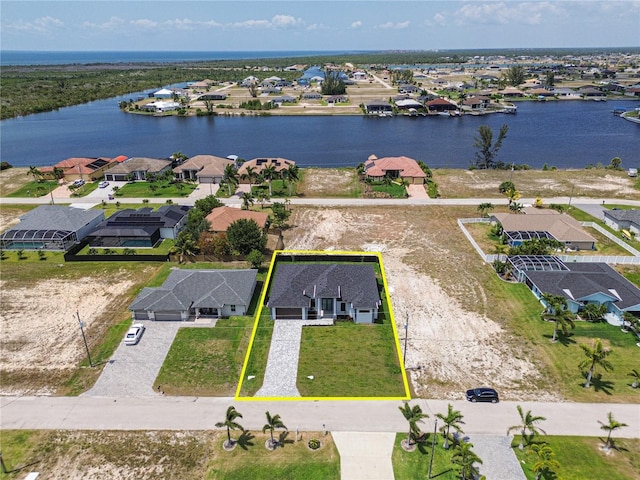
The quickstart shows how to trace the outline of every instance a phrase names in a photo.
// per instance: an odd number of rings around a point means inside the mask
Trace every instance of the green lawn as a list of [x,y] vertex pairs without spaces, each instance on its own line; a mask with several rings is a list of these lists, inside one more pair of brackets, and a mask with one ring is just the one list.
[[[407,432],[397,434],[392,455],[392,461],[395,478],[395,480],[413,480],[421,478],[426,479],[431,458],[433,434],[426,435],[426,442],[420,445],[412,452],[405,451],[401,446],[401,442],[407,438]],[[437,434],[436,445],[434,452],[431,478],[442,480],[458,480],[460,476],[455,465],[451,463],[452,449],[446,450],[442,448],[443,438],[441,434]]]
[[[246,361],[246,367],[239,396],[253,396],[262,385],[266,368],[273,330],[273,322],[270,318],[270,313],[268,308],[263,308],[259,320],[255,329],[255,334],[252,343],[249,357]],[[256,378],[248,379],[249,376],[253,376]]]
[[53,180],[46,181],[44,180],[39,182],[33,181],[27,183],[23,185],[18,189],[8,194],[3,194],[7,197],[41,197],[47,195],[49,195],[50,191],[55,190],[58,186],[57,181]]
[[154,384],[154,389],[160,384],[165,394],[195,396],[234,396],[253,323],[251,317],[233,317],[219,320],[214,328],[181,328],[178,332]]
[[370,188],[375,192],[383,192],[388,194],[394,198],[406,198],[406,189],[403,185],[399,185],[395,183],[386,184],[382,183],[373,183]]
[[[623,238],[620,231],[616,231],[611,228],[607,225],[601,220],[583,211],[576,208],[571,208],[568,213],[577,220],[581,222],[593,222],[597,224],[601,227],[625,242],[637,249],[638,245],[637,241],[629,241]],[[625,249],[623,254],[629,254]],[[616,255],[615,253],[611,253],[612,255]],[[606,240],[612,243],[609,239]],[[614,207],[611,205],[607,207]],[[621,247],[615,246],[619,249]],[[631,208],[630,206],[625,208]],[[617,208],[621,208],[621,206]]]
[[[525,284],[514,284],[497,280],[487,285],[496,305],[503,305],[504,315],[509,317],[509,321],[515,333],[530,341],[532,351],[523,351],[523,355],[536,355],[549,367],[542,371],[541,383],[537,388],[557,390],[569,400],[587,402],[611,402],[616,403],[640,401],[640,390],[630,388],[628,374],[631,370],[640,368],[638,357],[640,350],[636,345],[637,339],[630,333],[624,333],[618,328],[605,323],[593,323],[578,321],[566,340],[561,334],[557,343],[550,342],[555,324],[540,320],[541,305]],[[611,346],[612,352],[608,359],[615,369],[611,372],[599,371],[602,375],[601,379],[596,378],[591,388],[587,389],[583,388],[585,378],[578,367],[584,356],[580,343],[590,345],[594,338],[601,338],[605,346]]]
[[[601,479],[614,480],[626,480],[637,479],[640,471],[640,440],[620,439],[616,441],[617,450],[612,450],[608,456],[598,447],[603,444],[602,439],[591,437],[545,436],[543,437],[536,437],[540,442],[544,441],[551,447],[555,454],[555,459],[560,463],[559,478],[566,480]],[[527,448],[521,451],[517,448],[513,449],[520,462],[528,480],[534,480],[535,476],[532,471],[532,467],[536,460],[536,453]],[[514,440],[513,446],[518,445],[519,437]]]
[[156,210],[162,206],[167,205],[166,203],[155,203],[141,204],[137,203],[131,204],[125,203],[123,204],[116,200],[112,201],[104,201],[104,203],[95,206],[94,209],[99,209],[104,210],[105,218],[108,218],[112,215],[118,210],[131,209],[150,208]]
[[[120,197],[139,198],[177,197],[186,197],[197,188],[196,184],[187,182],[177,183],[171,183],[168,181],[159,181],[152,183],[144,181],[138,181],[125,184],[120,188],[116,194],[116,198]],[[156,190],[152,192],[152,185],[155,185]]]
[[[298,389],[303,397],[402,397],[406,396],[391,323],[360,325],[349,322],[338,322],[332,327],[304,327],[302,333],[297,382]],[[315,377],[311,381],[308,376]]]
[[[289,195],[289,184],[283,180],[277,179],[272,181],[271,187],[272,193],[271,198],[283,198],[291,196],[293,197],[297,196],[297,183],[294,183],[291,190],[293,195]],[[265,195],[269,195],[269,185],[267,181],[261,185],[252,185],[252,191],[253,195],[257,197],[258,193],[262,191]]]
[[[163,239],[155,248],[149,248],[135,247],[129,250],[133,250],[137,255],[165,255],[169,253],[175,242],[173,239]],[[92,247],[86,244],[76,255],[88,255],[90,250],[93,249],[97,250],[97,254],[102,255],[109,255],[104,251],[108,249],[101,247]],[[124,254],[127,248],[123,247],[124,248],[109,248],[108,250],[117,254]]]

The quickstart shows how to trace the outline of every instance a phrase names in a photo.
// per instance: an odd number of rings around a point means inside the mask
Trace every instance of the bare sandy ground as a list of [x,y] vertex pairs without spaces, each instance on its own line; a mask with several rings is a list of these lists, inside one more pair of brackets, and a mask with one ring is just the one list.
[[[53,373],[76,367],[80,359],[86,356],[76,313],[79,312],[90,342],[92,326],[104,313],[116,308],[112,304],[113,300],[127,291],[134,283],[130,280],[119,280],[112,278],[89,277],[81,280],[50,279],[41,281],[32,287],[6,289],[4,281],[0,281],[2,311],[0,315],[0,324],[2,335],[0,354],[0,368],[8,373],[32,369],[37,369]],[[6,385],[0,384],[0,394],[14,394],[23,392],[8,391]],[[45,394],[50,392],[45,390],[31,393]]]
[[[408,247],[417,233],[408,225],[401,226],[398,220],[393,221],[388,213],[360,215],[356,211],[311,209],[298,211],[295,218],[296,227],[285,242],[287,249],[312,249],[329,250],[348,247],[343,243],[346,234],[352,240],[348,248],[382,252],[399,337],[404,338],[406,317],[410,319],[406,362],[417,396],[459,399],[463,389],[486,384],[500,388],[508,397],[515,396],[520,397],[530,395],[525,386],[540,376],[535,365],[510,344],[510,336],[499,324],[481,314],[465,310],[456,299],[447,294],[437,281],[421,272],[409,263],[412,255]],[[485,295],[481,287],[469,285],[464,287],[468,294]],[[443,261],[453,254],[441,243],[437,248]],[[398,241],[399,236],[380,227],[387,224],[394,233],[404,230],[405,240]],[[543,398],[555,399],[554,395],[542,393]],[[485,297],[481,302],[488,303]]]

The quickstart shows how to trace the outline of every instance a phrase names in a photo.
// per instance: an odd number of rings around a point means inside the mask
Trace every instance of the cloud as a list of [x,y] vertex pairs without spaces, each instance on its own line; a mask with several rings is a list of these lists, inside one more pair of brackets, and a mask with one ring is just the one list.
[[153,29],[158,28],[159,25],[158,22],[148,19],[140,19],[136,20],[131,20],[130,24],[136,27],[148,29]]
[[226,25],[227,27],[236,28],[273,28],[284,29],[296,27],[305,25],[301,19],[288,15],[274,15],[271,20],[247,20],[240,22],[234,22]]
[[275,27],[283,28],[294,27],[303,23],[301,19],[297,19],[291,16],[287,15],[275,15],[272,19],[271,23]]
[[500,25],[513,24],[539,25],[545,21],[557,16],[564,16],[565,12],[561,2],[503,2],[479,3],[481,2],[467,3],[451,15],[458,25],[484,24],[496,24]]
[[358,21],[360,20],[352,22],[351,27],[352,28],[356,29],[362,27],[362,21]]
[[111,31],[116,29],[125,24],[127,22],[123,19],[115,16],[112,16],[108,21],[101,23],[83,22],[82,27],[88,29],[97,30],[95,29],[102,30]]
[[57,18],[49,16],[43,16],[35,19],[29,22],[25,22],[21,20],[13,23],[8,23],[3,26],[4,29],[16,31],[36,33],[48,33],[56,29],[64,27],[64,22]]
[[404,21],[406,22],[396,22],[398,23],[391,22],[387,22],[378,26],[378,28],[383,29],[404,29],[409,27],[410,23],[409,21]]

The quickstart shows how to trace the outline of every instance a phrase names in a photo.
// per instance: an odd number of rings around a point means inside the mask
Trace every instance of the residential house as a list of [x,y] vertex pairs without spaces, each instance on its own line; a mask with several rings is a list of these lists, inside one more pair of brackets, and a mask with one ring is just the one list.
[[466,110],[468,109],[473,110],[480,110],[488,108],[490,104],[490,98],[485,96],[473,96],[467,98],[462,101],[462,108]]
[[174,269],[169,275],[161,287],[153,288],[146,286],[129,306],[134,320],[175,321],[193,321],[200,318],[217,318],[247,314],[256,284],[257,270],[192,270]]
[[377,318],[381,302],[374,270],[372,264],[318,264],[296,263],[278,263],[270,288],[270,294],[266,305],[270,310],[272,319],[335,319],[339,317],[352,318],[355,323],[373,323]]
[[198,96],[197,100],[203,101],[207,100],[212,101],[223,101],[227,99],[227,94],[223,92],[209,92]]
[[415,160],[406,156],[377,158],[375,155],[371,155],[364,164],[365,172],[366,177],[376,180],[381,180],[386,177],[393,179],[400,179],[411,184],[423,184],[426,178],[426,174]]
[[78,179],[89,180],[96,180],[102,178],[106,170],[126,159],[128,157],[120,156],[115,158],[97,157],[99,158],[89,157],[74,157],[63,160],[52,166],[46,166],[39,169],[44,178],[55,179],[54,169],[61,170],[64,181],[70,182]]
[[393,109],[391,104],[385,101],[381,100],[376,100],[365,103],[365,110],[367,114],[389,114],[393,112]]
[[595,239],[584,230],[579,222],[569,215],[560,213],[547,209],[537,209],[532,207],[524,210],[525,214],[494,213],[491,218],[492,222],[500,223],[509,245],[514,246],[521,245],[524,241],[539,238],[551,238],[563,243],[568,250],[595,250]]
[[174,93],[173,91],[169,89],[164,88],[152,93],[151,96],[154,98],[162,99],[173,98]]
[[140,109],[145,111],[158,113],[162,113],[172,111],[177,109],[181,106],[179,102],[171,101],[153,101],[140,106]]
[[150,248],[156,246],[162,239],[175,239],[186,222],[190,207],[177,205],[164,205],[154,212],[152,208],[130,209],[118,210],[112,216],[98,224],[87,236],[89,245],[93,247],[107,247]]
[[240,219],[253,220],[261,229],[266,230],[269,225],[269,216],[266,212],[262,212],[247,210],[225,206],[221,206],[213,209],[206,219],[209,224],[209,231],[216,233],[225,233],[231,224]]
[[234,161],[229,159],[210,155],[197,155],[190,158],[180,165],[173,169],[173,173],[178,179],[183,181],[188,180],[196,180],[200,183],[213,184],[220,183],[224,176],[224,170],[229,165],[234,165]]
[[157,175],[162,173],[171,169],[172,164],[171,160],[139,157],[131,157],[115,166],[105,173],[105,180],[110,181],[128,181],[130,177],[134,180],[145,180],[148,174],[153,174]]
[[321,93],[317,92],[306,92],[301,95],[302,100],[321,100],[323,97]]
[[291,166],[295,165],[295,162],[291,160],[280,158],[254,158],[256,159],[249,160],[243,163],[238,169],[238,175],[240,178],[241,183],[249,183],[249,179],[242,176],[246,176],[247,170],[249,167],[253,168],[256,174],[260,174],[268,167],[273,167],[278,175],[279,174]]
[[625,231],[635,234],[636,236],[640,236],[640,210],[636,209],[632,209],[628,210],[624,209],[616,209],[612,210],[604,210],[603,220],[606,225],[617,231]]
[[438,112],[449,112],[457,109],[458,107],[453,103],[442,98],[436,98],[436,99],[426,102],[425,106],[429,111],[433,113]]
[[570,262],[564,263],[555,257],[550,257],[555,267],[548,269],[531,269],[531,262],[537,257],[528,257],[524,263],[516,257],[509,260],[520,265],[520,275],[521,281],[529,286],[538,299],[545,293],[561,296],[567,300],[568,309],[574,313],[579,313],[587,304],[592,303],[606,306],[610,323],[621,325],[624,311],[640,317],[640,290],[633,284],[611,267],[605,263]]
[[0,235],[0,244],[3,249],[22,250],[43,250],[66,251],[86,237],[104,218],[104,210],[87,210],[57,205],[41,205],[19,217],[21,222]]
[[415,100],[411,99],[402,99],[395,102],[396,107],[400,110],[408,110],[415,109],[413,110],[424,109],[423,105],[419,102]]

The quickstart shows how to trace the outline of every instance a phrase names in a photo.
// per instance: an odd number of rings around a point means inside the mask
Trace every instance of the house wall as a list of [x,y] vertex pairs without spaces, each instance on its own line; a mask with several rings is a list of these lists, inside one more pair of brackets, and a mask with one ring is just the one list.
[[244,315],[246,314],[247,306],[243,305],[235,305],[235,311],[232,311],[232,306],[230,305],[224,305],[222,309],[221,310],[221,316],[226,317],[234,316],[239,315]]
[[369,324],[373,323],[374,319],[377,318],[377,309],[373,309],[369,310],[365,309],[358,309],[355,313],[354,319],[355,323],[362,324]]
[[97,228],[97,225],[104,220],[104,212],[101,212],[101,215],[100,215],[86,225],[78,229],[76,233],[77,241],[80,241],[86,237],[90,233]]
[[612,218],[606,215],[606,212],[603,218],[603,220],[605,224],[606,225],[613,229],[617,231],[621,229],[628,229],[629,227],[629,222],[627,221],[619,221]]

